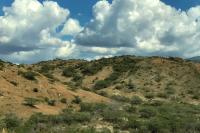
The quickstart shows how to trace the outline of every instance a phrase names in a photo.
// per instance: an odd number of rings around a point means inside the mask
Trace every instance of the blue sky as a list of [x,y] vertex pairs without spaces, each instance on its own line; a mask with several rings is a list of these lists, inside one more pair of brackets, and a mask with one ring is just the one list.
[[[7,60],[16,63],[30,63],[57,58],[69,59],[70,58],[83,58],[88,60],[127,54],[143,56],[176,56],[184,58],[189,58],[195,56],[200,56],[200,0],[162,0],[162,2],[158,0],[87,0],[16,0],[0,0],[0,59]],[[3,12],[3,7],[10,7]]]
[[[69,9],[71,13],[71,17],[76,18],[80,21],[82,25],[87,24],[92,17],[92,6],[99,0],[52,0],[55,1],[62,7],[67,8]],[[164,2],[169,5],[174,7],[178,9],[185,10],[187,10],[192,7],[196,6],[200,4],[200,0],[161,0]],[[3,6],[10,6],[13,1],[14,0],[0,0],[0,8],[1,10]],[[0,15],[2,15],[2,9],[0,12]],[[112,2],[112,0],[109,0],[107,1]],[[43,1],[45,0],[41,0],[39,1]]]

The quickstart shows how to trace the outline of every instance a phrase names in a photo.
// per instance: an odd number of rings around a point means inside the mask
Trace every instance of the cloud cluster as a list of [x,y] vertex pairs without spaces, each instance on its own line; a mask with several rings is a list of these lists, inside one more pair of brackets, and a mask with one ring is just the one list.
[[186,11],[177,10],[165,4],[159,0],[113,0],[113,2],[109,3],[106,1],[100,1],[96,3],[93,8],[93,15],[94,17],[88,25],[84,29],[81,33],[76,36],[76,43],[86,47],[94,47],[90,49],[91,51],[107,55],[115,53],[116,54],[127,54],[152,55],[170,55],[186,57],[200,55],[200,6],[194,7]]
[[70,17],[70,11],[58,5],[57,2],[49,1],[40,2],[37,0],[14,0],[11,6],[3,8],[4,15],[0,17],[0,57],[13,62],[22,62],[29,63],[36,62],[40,60],[46,60],[54,58],[74,58],[97,59],[101,57],[110,57],[116,55],[130,54],[143,55],[152,55],[173,56],[190,57],[200,55],[200,6],[193,7],[186,11],[177,10],[174,8],[165,4],[159,0],[113,0],[111,4],[107,0],[98,1],[93,7],[93,17],[89,23],[84,27],[81,26],[78,20]]
[[[16,60],[20,62],[27,61],[33,61],[37,61],[38,57],[43,60],[44,59],[49,59],[59,57],[66,57],[70,55],[74,50],[75,44],[69,40],[60,39],[64,36],[70,36],[75,34],[81,30],[81,26],[80,26],[78,21],[69,17],[70,11],[59,6],[56,2],[50,1],[45,1],[41,3],[37,0],[15,0],[10,7],[3,7],[4,16],[0,16],[0,56],[10,60]],[[58,31],[63,27],[63,30],[62,34]]]

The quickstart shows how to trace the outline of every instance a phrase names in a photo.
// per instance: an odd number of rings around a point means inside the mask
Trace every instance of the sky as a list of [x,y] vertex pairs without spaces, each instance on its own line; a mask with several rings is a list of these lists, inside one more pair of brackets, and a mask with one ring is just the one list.
[[55,58],[68,59],[85,59],[89,60],[109,57],[121,55],[155,56],[176,56],[184,58],[188,58],[200,55],[200,0],[83,0],[56,0],[0,0],[0,58],[15,63],[34,63],[39,61],[55,59]]

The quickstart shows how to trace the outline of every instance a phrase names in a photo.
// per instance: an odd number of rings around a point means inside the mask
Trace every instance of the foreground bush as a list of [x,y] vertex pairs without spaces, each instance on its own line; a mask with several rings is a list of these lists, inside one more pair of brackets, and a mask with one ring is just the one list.
[[9,115],[5,115],[1,120],[0,118],[0,129],[6,128],[12,130],[16,129],[18,127],[22,124],[22,122],[16,115],[12,114],[7,114]]

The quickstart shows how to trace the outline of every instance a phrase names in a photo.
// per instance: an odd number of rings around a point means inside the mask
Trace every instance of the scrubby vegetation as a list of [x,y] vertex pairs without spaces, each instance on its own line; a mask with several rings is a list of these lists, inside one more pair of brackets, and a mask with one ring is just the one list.
[[23,104],[27,106],[34,107],[35,107],[36,104],[38,100],[33,98],[25,98],[24,103]]
[[4,63],[1,59],[0,61],[0,70],[3,70],[4,66]]
[[[150,104],[144,103],[140,105],[136,105],[130,106],[131,105],[111,104],[105,104],[101,103],[97,104],[89,103],[80,103],[80,110],[65,109],[61,114],[52,116],[53,115],[34,114],[30,119],[26,121],[22,121],[17,117],[12,115],[8,115],[0,119],[0,128],[7,128],[11,131],[15,131],[17,133],[23,133],[32,131],[36,133],[52,132],[59,133],[72,132],[76,131],[78,133],[89,132],[96,133],[97,129],[96,124],[99,123],[110,123],[105,125],[110,126],[107,125],[112,125],[115,132],[122,131],[138,132],[153,133],[161,133],[165,132],[184,133],[192,132],[196,133],[200,132],[200,120],[199,122],[200,114],[200,107],[195,105],[172,103],[166,103],[160,104],[156,106]],[[109,128],[106,128],[108,132],[111,132]],[[68,130],[72,128],[74,130]]]
[[28,80],[36,80],[36,77],[38,74],[32,71],[22,72],[24,71],[19,71],[18,74],[21,75]]
[[[47,61],[32,65],[22,65],[8,72],[11,74],[8,76],[2,71],[0,71],[2,82],[7,84],[2,87],[2,91],[0,97],[6,101],[14,99],[16,97],[10,97],[6,99],[9,94],[15,94],[17,98],[22,99],[22,103],[15,103],[18,108],[27,109],[27,112],[44,112],[44,114],[40,113],[32,115],[31,118],[21,119],[14,115],[9,115],[0,114],[0,130],[6,128],[9,132],[20,133],[97,133],[112,133],[112,130],[117,133],[123,131],[129,133],[200,133],[200,108],[199,104],[200,96],[199,86],[200,80],[200,65],[175,58],[145,57],[124,56],[93,61],[73,60],[66,61],[62,60]],[[19,75],[17,80],[10,78],[12,73],[17,75],[17,71]],[[28,99],[21,95],[27,94]],[[6,106],[15,107],[14,104]],[[60,111],[60,115],[55,113]],[[53,115],[43,115],[48,113]],[[9,64],[2,63],[7,66]],[[9,85],[9,89],[5,88]],[[55,82],[49,82],[50,80]]]
[[63,70],[63,74],[62,75],[66,77],[74,77],[76,73],[75,69],[72,67],[68,67]]

